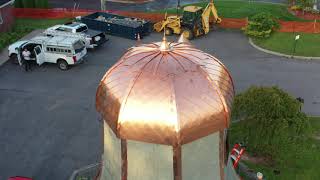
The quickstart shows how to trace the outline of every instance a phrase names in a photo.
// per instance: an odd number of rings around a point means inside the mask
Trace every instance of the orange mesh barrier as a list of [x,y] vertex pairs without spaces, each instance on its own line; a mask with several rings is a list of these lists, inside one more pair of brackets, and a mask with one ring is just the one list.
[[18,18],[32,18],[36,19],[43,18],[51,19],[68,18],[72,18],[78,16],[83,16],[97,11],[91,10],[81,10],[73,11],[73,9],[63,8],[45,9],[25,8],[14,8],[13,13],[14,11],[14,16]]
[[[62,8],[48,9],[36,9],[18,8],[14,8],[13,12],[15,17],[24,18],[47,18],[51,19],[66,18],[72,18],[78,16],[84,16],[91,13],[98,11],[94,10],[85,10],[83,9],[75,11],[71,9]],[[304,22],[284,21],[280,21],[281,28],[277,31],[282,32],[295,32],[316,33],[320,33],[320,22]],[[140,18],[148,20],[152,22],[156,22],[160,21],[164,19],[164,14],[156,13],[133,12],[121,11],[103,11],[105,12],[117,14],[132,17]],[[247,18],[240,19],[232,18],[222,18],[222,22],[219,26],[223,28],[235,28],[239,29],[246,26],[248,22]]]
[[248,21],[247,22],[247,18],[242,19],[226,18],[222,18],[222,23],[221,21],[220,27],[227,28],[235,28],[239,29],[246,26]]
[[13,13],[12,5],[10,5],[0,8],[0,32],[4,32],[10,30],[10,29],[12,26],[14,22],[14,18]]
[[318,22],[303,22],[285,21],[280,21],[281,28],[277,31],[282,32],[297,32],[314,33],[320,33],[320,23]]

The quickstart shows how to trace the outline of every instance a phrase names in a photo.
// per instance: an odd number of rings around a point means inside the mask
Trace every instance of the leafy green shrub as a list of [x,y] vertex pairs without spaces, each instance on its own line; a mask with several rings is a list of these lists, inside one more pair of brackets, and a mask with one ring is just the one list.
[[19,29],[13,28],[12,31],[5,33],[0,34],[0,50],[4,48],[10,44],[14,43],[15,42],[21,38],[25,35],[32,31],[30,28]]
[[16,0],[14,4],[15,7],[18,8],[48,8],[48,0]]
[[244,29],[245,34],[249,35],[250,36],[262,38],[266,38],[269,37],[274,29],[279,28],[279,24],[278,22],[271,14],[262,12],[264,13],[255,14],[253,17],[249,18],[249,20],[248,24]]
[[310,133],[310,125],[308,119],[305,114],[300,111],[301,104],[294,98],[277,87],[252,87],[245,92],[236,96],[233,107],[232,116],[233,120],[240,120],[239,126],[243,131],[237,135],[238,141],[244,142],[247,146],[248,151],[258,155],[271,157],[273,159],[278,159],[282,152],[288,151],[289,147],[296,142],[298,138]]

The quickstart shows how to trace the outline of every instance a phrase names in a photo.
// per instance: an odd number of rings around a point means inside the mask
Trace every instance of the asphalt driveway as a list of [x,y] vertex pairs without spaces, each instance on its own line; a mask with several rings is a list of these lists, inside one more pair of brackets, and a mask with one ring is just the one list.
[[[95,109],[95,94],[98,83],[104,74],[128,48],[135,44],[135,41],[110,36],[110,41],[100,48],[90,52],[85,62],[64,72],[59,70],[56,65],[46,64],[40,67],[34,67],[32,72],[25,72],[19,67],[8,62],[0,67],[0,179],[6,180],[10,176],[20,175],[33,177],[37,180],[67,180],[73,170],[99,161],[102,148],[102,124],[98,121],[99,117]],[[303,97],[305,101],[304,111],[309,115],[320,115],[320,62],[295,60],[277,57],[260,52],[250,46],[246,37],[238,31],[219,30],[192,42],[195,46],[219,58],[228,68],[233,76],[237,93],[241,92],[252,85],[276,85],[284,89],[296,97]],[[154,33],[144,39],[143,42],[159,41],[162,35]],[[174,40],[178,38],[174,36],[168,39]]]

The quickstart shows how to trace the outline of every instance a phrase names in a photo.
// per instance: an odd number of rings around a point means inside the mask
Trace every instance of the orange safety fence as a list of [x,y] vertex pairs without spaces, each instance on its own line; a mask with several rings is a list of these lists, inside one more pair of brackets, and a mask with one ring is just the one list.
[[14,16],[18,18],[29,18],[40,19],[44,18],[49,19],[71,18],[78,16],[83,16],[92,13],[97,11],[90,10],[86,10],[80,9],[82,10],[73,11],[73,9],[65,8],[44,9],[26,8],[14,8],[13,13],[14,11]]
[[[87,15],[91,13],[98,12],[95,10],[86,10],[84,9],[73,11],[73,9],[62,8],[48,9],[39,9],[19,8],[15,8],[14,11],[14,15],[19,18],[47,18],[51,19],[66,18],[72,18],[78,16],[83,16]],[[105,12],[117,14],[132,17],[140,18],[144,19],[149,20],[152,22],[157,22],[163,20],[165,15],[160,13],[151,13],[139,12],[119,11],[103,11]],[[244,19],[223,18],[223,22],[219,25],[224,28],[240,28],[246,26],[247,22],[247,21],[244,17]]]
[[248,23],[248,22],[247,18],[238,19],[234,18],[222,18],[222,21],[219,26],[223,28],[232,28],[241,29],[241,28],[246,26]]
[[[64,8],[46,9],[38,9],[18,8],[14,8],[13,12],[14,12],[15,17],[22,18],[49,18],[53,19],[64,18],[72,18],[78,16],[84,16],[97,11],[98,10],[89,10],[81,9],[74,11],[71,9]],[[277,31],[282,32],[295,32],[316,33],[320,33],[320,22],[306,22],[284,21],[280,21],[281,28]],[[160,13],[131,12],[125,11],[115,11],[109,10],[107,11],[98,11],[99,12],[105,12],[132,17],[140,18],[148,20],[152,22],[157,22],[163,20],[165,15]],[[234,28],[239,29],[246,26],[248,23],[248,19],[246,18],[239,19],[235,18],[222,18],[222,22],[218,25],[223,28]]]
[[280,29],[277,31],[282,32],[297,32],[314,33],[320,33],[320,23],[315,21],[313,22],[304,22],[286,21],[280,21]]

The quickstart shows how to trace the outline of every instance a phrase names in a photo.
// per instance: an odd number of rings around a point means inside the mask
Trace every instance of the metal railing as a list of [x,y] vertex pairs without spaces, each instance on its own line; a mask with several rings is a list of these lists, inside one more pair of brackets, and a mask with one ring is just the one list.
[[96,180],[97,176],[99,175],[100,167],[101,167],[101,163],[97,163],[95,164],[89,165],[80,169],[74,171],[71,176],[69,180]]

